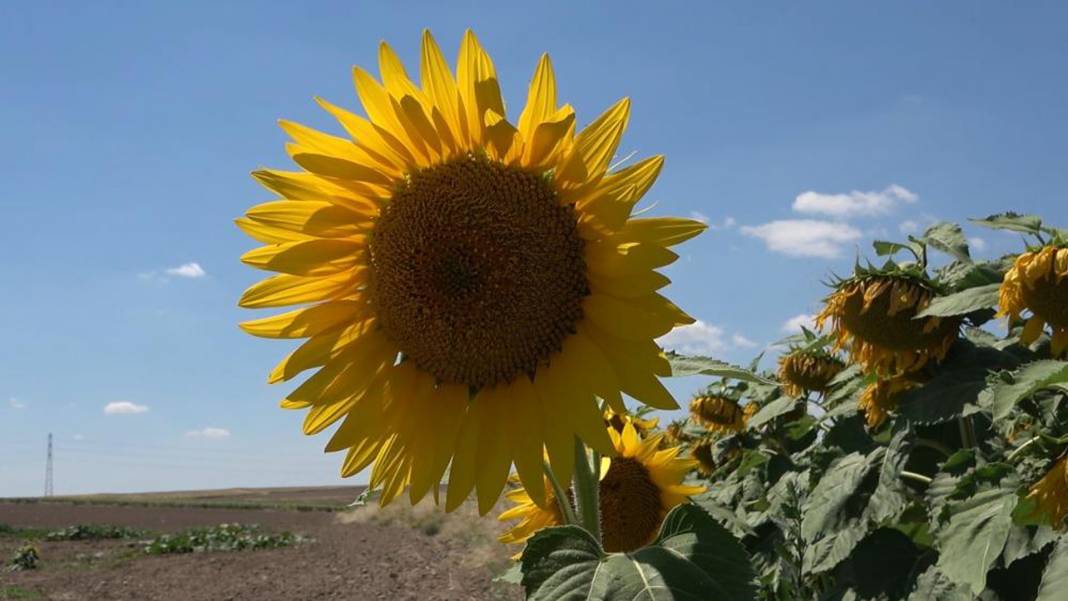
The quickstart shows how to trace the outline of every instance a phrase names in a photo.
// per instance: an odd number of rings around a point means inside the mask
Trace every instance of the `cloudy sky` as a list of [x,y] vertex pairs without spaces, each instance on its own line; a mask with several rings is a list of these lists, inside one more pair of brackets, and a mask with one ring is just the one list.
[[[234,305],[241,291],[260,276],[236,260],[251,244],[230,223],[245,208],[270,197],[247,176],[257,166],[288,166],[276,120],[281,117],[337,131],[312,100],[314,94],[354,108],[350,65],[376,65],[377,41],[387,38],[408,62],[417,59],[420,30],[428,25],[451,56],[465,27],[472,26],[494,58],[514,114],[540,53],[551,52],[562,96],[586,122],[624,94],[633,98],[632,121],[620,155],[667,154],[665,171],[647,199],[650,214],[690,215],[709,222],[709,232],[683,246],[668,294],[700,321],[664,341],[680,350],[744,362],[815,313],[829,274],[844,274],[873,238],[897,238],[936,222],[1009,210],[1043,213],[1051,222],[1068,225],[1068,150],[1066,9],[1059,3],[928,2],[680,3],[652,10],[650,3],[568,3],[506,6],[499,2],[425,3],[46,3],[16,1],[0,5],[0,107],[5,129],[0,247],[0,496],[37,494],[42,488],[45,435],[55,434],[57,493],[258,485],[334,483],[340,458],[320,453],[326,439],[299,435],[300,415],[276,408],[283,391],[265,385],[266,372],[289,346],[240,334],[235,323],[252,315]],[[970,229],[975,255],[993,256],[1019,247],[1014,236]],[[687,379],[670,384],[683,402],[702,380]]]

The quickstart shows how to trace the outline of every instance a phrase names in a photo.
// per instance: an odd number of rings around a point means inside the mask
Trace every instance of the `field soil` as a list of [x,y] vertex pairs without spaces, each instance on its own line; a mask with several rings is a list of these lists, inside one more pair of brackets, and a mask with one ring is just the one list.
[[[0,570],[0,599],[36,599],[62,601],[163,600],[199,601],[240,600],[270,601],[341,600],[517,600],[523,597],[517,587],[491,580],[508,566],[508,556],[516,550],[495,542],[501,527],[491,515],[480,519],[470,505],[448,515],[429,504],[410,507],[399,501],[384,510],[374,505],[338,511],[278,509],[292,504],[341,507],[355,497],[352,490],[324,489],[274,489],[97,497],[69,502],[0,502],[0,525],[31,530],[0,531],[0,560],[5,564],[19,546],[30,541],[40,549],[40,569],[16,572]],[[136,540],[50,542],[43,540],[42,532],[80,524],[127,526],[162,533],[198,526],[214,526],[223,523],[259,524],[266,532],[292,532],[312,540],[281,549],[148,556]]]

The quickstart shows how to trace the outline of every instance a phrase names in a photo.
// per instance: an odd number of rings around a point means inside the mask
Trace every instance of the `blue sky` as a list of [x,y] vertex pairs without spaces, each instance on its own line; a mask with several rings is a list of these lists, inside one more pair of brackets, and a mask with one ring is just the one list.
[[[673,344],[743,362],[783,335],[785,322],[816,310],[827,274],[845,273],[873,237],[895,237],[938,219],[956,220],[1010,209],[1043,214],[1051,222],[1067,225],[1068,149],[1066,7],[1059,3],[901,2],[558,3],[442,2],[237,3],[13,2],[0,4],[0,112],[7,141],[0,149],[4,227],[0,240],[0,496],[40,494],[46,432],[57,437],[57,493],[335,483],[340,457],[321,454],[327,436],[307,439],[299,433],[301,415],[276,408],[283,390],[265,385],[266,372],[288,349],[285,343],[248,338],[235,325],[253,314],[235,307],[241,291],[261,276],[236,260],[251,244],[230,221],[269,195],[247,176],[254,167],[288,167],[276,121],[280,117],[338,131],[312,100],[313,94],[355,108],[350,65],[375,66],[378,40],[387,39],[410,65],[417,58],[420,30],[428,26],[451,57],[466,26],[474,29],[495,60],[514,117],[539,54],[548,50],[554,59],[562,99],[574,105],[583,123],[625,94],[633,99],[632,121],[620,154],[667,154],[665,171],[647,198],[652,214],[697,215],[715,227],[683,248],[668,294],[702,323],[671,338]],[[969,229],[981,258],[1019,248],[1010,235]],[[670,385],[683,402],[702,381],[688,378]]]

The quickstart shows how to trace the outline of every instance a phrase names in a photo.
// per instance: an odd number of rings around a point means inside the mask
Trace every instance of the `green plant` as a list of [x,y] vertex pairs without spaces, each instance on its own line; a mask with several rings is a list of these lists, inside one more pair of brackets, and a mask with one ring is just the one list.
[[193,528],[174,534],[163,534],[144,543],[143,548],[145,553],[153,555],[180,553],[228,551],[236,551],[258,549],[270,549],[288,546],[306,541],[304,537],[286,532],[276,534],[262,532],[258,525],[226,524],[208,528]]
[[18,548],[9,562],[9,569],[12,571],[19,571],[36,569],[40,560],[40,555],[38,550],[35,546],[27,544]]
[[37,591],[17,586],[4,586],[0,588],[0,600],[7,601],[19,601],[39,599],[43,596]]
[[49,541],[105,540],[110,539],[126,539],[137,538],[145,536],[145,531],[121,526],[103,525],[75,525],[63,529],[49,532],[45,535],[45,539]]

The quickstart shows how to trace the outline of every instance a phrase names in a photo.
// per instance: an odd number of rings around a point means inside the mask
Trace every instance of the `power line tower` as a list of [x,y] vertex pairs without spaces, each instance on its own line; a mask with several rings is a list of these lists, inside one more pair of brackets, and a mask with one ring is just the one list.
[[47,455],[45,477],[45,483],[44,496],[49,497],[54,495],[53,480],[53,438],[52,433],[49,432],[47,442]]

